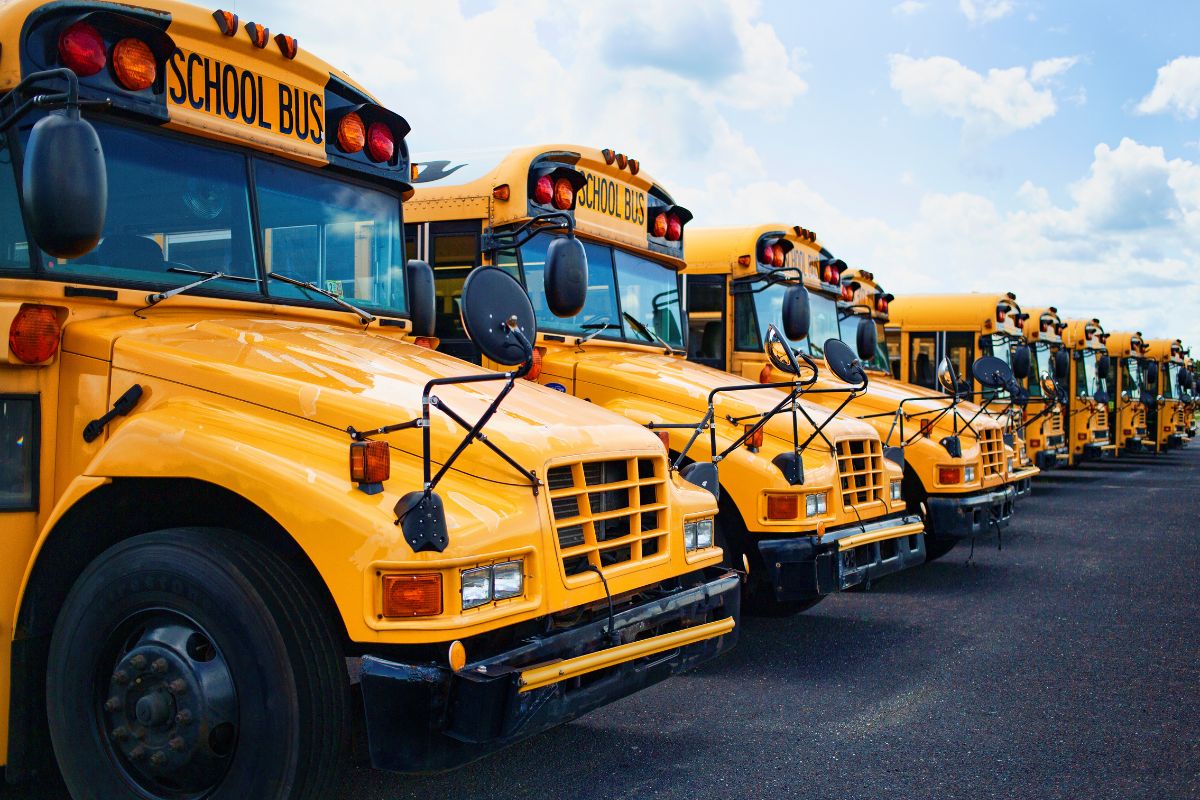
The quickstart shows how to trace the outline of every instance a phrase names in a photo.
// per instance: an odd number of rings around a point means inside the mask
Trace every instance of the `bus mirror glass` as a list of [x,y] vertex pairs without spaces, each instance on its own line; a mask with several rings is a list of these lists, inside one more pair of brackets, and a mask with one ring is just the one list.
[[1120,399],[1124,402],[1129,402],[1131,398],[1130,393],[1124,390],[1120,394]]
[[1018,345],[1013,348],[1011,355],[1012,365],[1012,371],[1016,379],[1020,381],[1025,381],[1028,377],[1030,373],[1031,363],[1030,352],[1028,347],[1024,345]]
[[1157,387],[1158,375],[1158,364],[1154,361],[1150,361],[1145,364],[1144,374],[1145,384],[1145,388],[1150,391],[1154,391]]
[[863,361],[870,361],[875,357],[877,346],[877,332],[874,320],[869,317],[860,317],[856,334],[857,357]]
[[779,371],[792,375],[798,375],[800,370],[799,364],[790,346],[784,339],[779,330],[772,324],[768,324],[767,334],[764,340],[764,352],[773,366]]
[[1061,348],[1054,353],[1054,376],[1057,381],[1064,382],[1068,379],[1070,367],[1070,355],[1065,349]]
[[949,358],[943,358],[939,363],[937,371],[937,380],[944,390],[952,394],[956,392],[958,387],[958,378],[952,362]]
[[1047,372],[1043,371],[1040,376],[1040,383],[1043,393],[1048,397],[1052,397],[1056,395],[1057,391],[1057,387],[1052,376]]
[[993,389],[1002,389],[1007,388],[1012,384],[1013,376],[1011,368],[1001,359],[991,356],[982,356],[974,362],[971,369],[972,375],[983,387]]
[[480,267],[473,270],[465,281],[460,301],[462,321],[467,334],[485,357],[505,366],[515,366],[529,361],[533,356],[532,344],[537,334],[535,315],[529,297],[516,279],[503,270],[492,267]]
[[556,317],[571,317],[577,315],[585,304],[588,286],[588,268],[586,254],[582,243],[574,237],[555,237],[548,246],[544,274],[544,283],[547,306]]
[[832,373],[845,383],[856,384],[865,383],[865,371],[860,361],[850,347],[840,340],[831,338],[826,341],[823,348],[826,363]]
[[806,288],[799,284],[790,286],[785,293],[782,312],[783,331],[788,340],[799,342],[808,336],[810,325],[810,308],[809,295]]
[[405,268],[405,282],[407,293],[408,308],[414,336],[433,337],[435,332],[436,298],[435,291],[434,274],[428,262],[413,259],[407,262]]
[[23,171],[23,210],[32,237],[44,252],[56,258],[77,258],[89,252],[97,245],[103,232],[107,202],[107,174],[101,144],[93,127],[74,111],[51,113],[35,124],[29,136]]

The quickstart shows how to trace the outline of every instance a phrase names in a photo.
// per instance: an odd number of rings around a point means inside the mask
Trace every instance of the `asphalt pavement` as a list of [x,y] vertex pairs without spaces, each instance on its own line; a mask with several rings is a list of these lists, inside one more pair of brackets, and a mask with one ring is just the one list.
[[999,550],[994,535],[955,549],[942,559],[876,584],[871,591],[831,597],[806,613],[787,619],[745,618],[736,650],[726,657],[450,774],[413,779],[358,767],[350,772],[339,798],[362,800],[450,798],[858,798],[1200,798],[1200,623],[1196,619],[1200,563],[1200,445],[1191,449],[1055,472],[1035,480],[1034,495],[1021,502]]

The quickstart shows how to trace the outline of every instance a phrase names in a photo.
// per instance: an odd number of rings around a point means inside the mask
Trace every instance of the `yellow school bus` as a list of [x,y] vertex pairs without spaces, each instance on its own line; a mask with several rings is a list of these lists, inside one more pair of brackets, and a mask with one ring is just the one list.
[[1028,456],[1041,470],[1049,470],[1064,464],[1069,460],[1063,418],[1066,401],[1067,362],[1055,358],[1062,342],[1062,332],[1066,326],[1054,306],[1043,309],[1026,309],[1023,314],[1022,328],[1029,351],[1030,367],[1025,386],[1028,396],[1023,425],[1023,434]]
[[1146,386],[1143,365],[1148,346],[1141,332],[1119,332],[1109,332],[1106,342],[1109,364],[1108,378],[1110,391],[1109,410],[1113,439],[1117,455],[1154,451],[1154,442],[1147,428],[1147,406],[1154,403],[1153,389]]
[[1146,342],[1147,367],[1150,372],[1149,383],[1156,387],[1153,406],[1148,406],[1148,427],[1154,432],[1157,452],[1161,452],[1183,446],[1189,442],[1187,431],[1189,426],[1186,414],[1188,372],[1181,340],[1151,339]]
[[1186,400],[1184,404],[1184,421],[1189,439],[1194,439],[1197,434],[1197,411],[1200,404],[1200,393],[1197,389],[1197,378],[1200,373],[1200,362],[1190,357],[1190,347],[1185,353],[1185,371],[1184,380],[1186,384]]
[[910,512],[925,517],[927,558],[943,556],[955,543],[1006,525],[1013,512],[1016,489],[1008,483],[1006,450],[1001,425],[971,406],[953,402],[932,387],[915,387],[894,379],[878,328],[887,321],[891,295],[882,290],[867,271],[852,272],[821,245],[815,233],[801,226],[767,224],[747,227],[701,229],[690,232],[687,274],[689,315],[699,347],[689,354],[694,360],[722,368],[748,380],[769,381],[780,377],[762,351],[752,346],[768,325],[781,322],[785,294],[796,287],[805,288],[811,304],[811,329],[806,338],[793,340],[791,344],[816,359],[825,355],[829,340],[843,340],[856,350],[868,379],[865,386],[847,397],[846,384],[822,373],[808,396],[830,411],[842,411],[873,425],[884,443],[885,461],[903,472],[901,496]]
[[[886,337],[900,357],[899,374],[917,384],[922,378],[922,369],[928,374],[928,365],[917,365],[917,360],[930,353],[930,345],[939,345],[945,354],[955,354],[960,363],[955,365],[961,386],[949,391],[969,399],[1002,424],[1005,431],[1005,441],[1012,463],[1008,475],[1008,482],[1016,487],[1018,497],[1029,495],[1032,480],[1040,471],[1028,451],[1024,435],[1024,425],[1030,397],[1028,384],[1034,374],[1030,347],[1026,344],[1024,326],[1029,316],[1022,312],[1014,293],[983,293],[945,295],[904,295],[889,304],[890,320],[885,326]],[[989,388],[978,384],[968,368],[978,357],[998,358],[1013,374],[1015,383],[1007,388]],[[847,279],[853,282],[857,277],[852,274]]]
[[[474,332],[505,367],[492,374],[406,339],[432,332],[434,299],[429,265],[404,260],[402,201],[410,192],[406,121],[286,34],[286,20],[249,20],[165,0],[151,4],[22,1],[0,5],[0,163],[0,326],[9,333],[0,373],[0,758],[9,781],[58,769],[76,798],[330,798],[360,710],[374,764],[407,772],[448,769],[649,685],[732,645],[741,587],[712,541],[713,496],[668,472],[667,451],[652,433],[618,415],[519,379],[533,364],[534,311],[520,285],[493,281],[472,295]],[[577,501],[588,542],[564,554],[557,507]],[[581,274],[578,252],[554,263],[564,281]],[[623,527],[625,535],[600,548],[590,532]]]
[[[446,351],[479,359],[459,324],[459,291],[472,276],[504,269],[521,279],[529,290],[543,326],[538,338],[539,370],[530,379],[616,411],[659,432],[670,449],[675,466],[692,469],[691,460],[716,462],[720,473],[707,479],[721,497],[716,532],[731,566],[748,568],[747,601],[769,614],[803,609],[830,593],[863,583],[925,560],[920,519],[906,513],[899,491],[902,472],[884,457],[880,439],[870,425],[836,417],[817,427],[818,407],[796,398],[805,381],[793,373],[768,388],[686,360],[688,323],[681,304],[680,281],[689,213],[635,159],[614,151],[554,143],[501,152],[420,157],[413,199],[407,206],[413,252],[429,261],[437,275],[439,340]],[[543,312],[552,296],[545,286],[547,253],[573,237],[583,242],[588,264],[587,298],[572,318],[555,318]],[[556,210],[574,202],[577,210],[573,220],[560,219]],[[762,349],[765,331],[755,331],[756,347]]]
[[1084,461],[1095,460],[1114,456],[1117,446],[1112,439],[1108,408],[1109,394],[1108,386],[1109,360],[1106,344],[1108,336],[1098,319],[1066,320],[1060,351],[1066,353],[1069,359],[1068,400],[1065,418],[1065,429],[1068,445],[1069,465],[1074,466]]

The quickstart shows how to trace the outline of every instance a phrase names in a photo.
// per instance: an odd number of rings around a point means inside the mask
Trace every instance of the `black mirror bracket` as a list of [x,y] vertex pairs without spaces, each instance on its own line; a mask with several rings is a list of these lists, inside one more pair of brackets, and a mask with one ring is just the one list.
[[535,215],[518,227],[510,231],[498,232],[490,229],[483,234],[481,247],[482,251],[492,253],[496,251],[519,248],[538,234],[544,232],[565,232],[568,238],[574,238],[575,222],[573,214],[560,211]]
[[[92,101],[79,99],[78,78],[72,70],[65,67],[31,73],[0,99],[0,132],[6,131],[18,122],[23,116],[34,108],[57,109],[65,109],[69,116],[77,118],[82,109],[108,109],[111,105],[111,100]],[[57,79],[66,80],[67,86],[66,91],[49,93],[42,91],[30,95],[37,83]]]

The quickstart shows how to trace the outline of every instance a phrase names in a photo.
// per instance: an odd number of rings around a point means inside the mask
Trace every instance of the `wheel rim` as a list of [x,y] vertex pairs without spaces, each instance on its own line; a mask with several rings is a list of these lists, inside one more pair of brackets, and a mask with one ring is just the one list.
[[96,714],[109,755],[129,782],[148,797],[181,800],[203,797],[219,785],[226,774],[236,748],[238,731],[238,704],[232,672],[210,633],[192,619],[171,610],[153,610],[129,619],[112,633],[97,675]]

